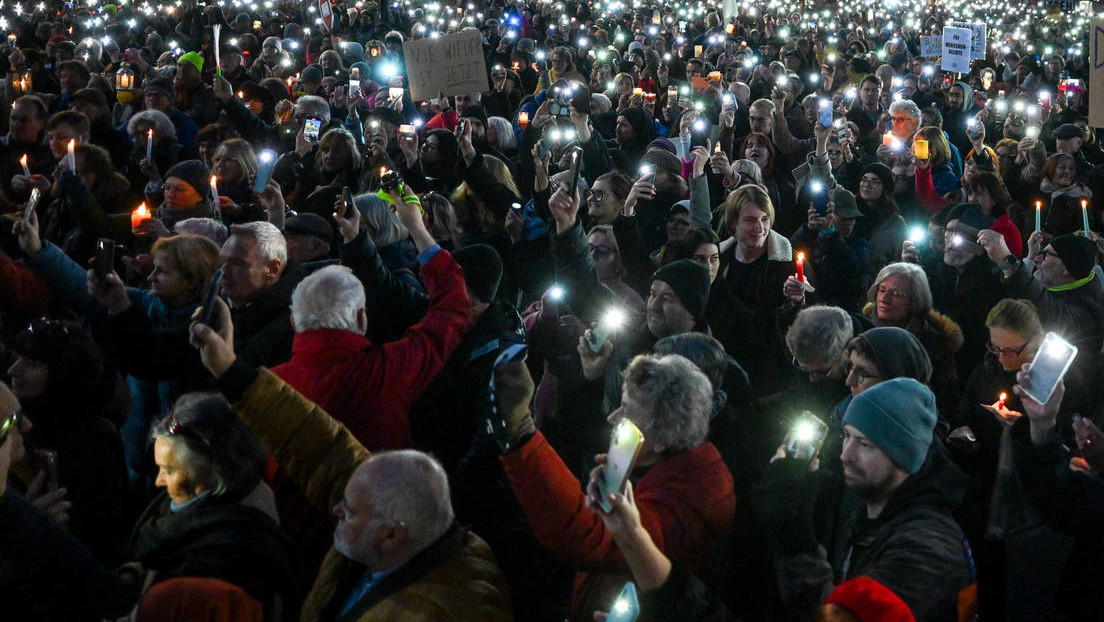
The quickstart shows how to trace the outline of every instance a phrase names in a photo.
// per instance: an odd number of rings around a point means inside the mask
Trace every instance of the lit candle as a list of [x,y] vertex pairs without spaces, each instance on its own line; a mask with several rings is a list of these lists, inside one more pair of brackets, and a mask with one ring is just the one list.
[[136,231],[139,225],[143,222],[152,218],[151,213],[144,202],[139,205],[137,209],[132,212],[131,217],[132,231]]
[[999,398],[997,402],[996,407],[998,411],[1003,411],[1005,408],[1005,401],[1008,395],[1004,392],[999,394]]
[[291,77],[287,78],[287,82],[289,97],[293,98],[294,97],[293,88],[293,80]]
[[28,164],[28,154],[23,154],[20,160],[25,177],[30,177],[31,173]]
[[213,24],[213,41],[216,64],[216,75],[221,76],[220,40],[221,24]]
[[238,98],[243,101],[245,101],[245,96],[243,91],[238,91],[237,94]]
[[885,146],[892,146],[894,138],[894,135],[891,133],[884,133],[882,140],[882,144]]
[[219,204],[219,196],[217,184],[217,178],[215,175],[211,175],[210,181],[212,204],[213,208],[217,208]]
[[1089,219],[1087,210],[1088,206],[1088,202],[1087,199],[1082,199],[1081,203],[1083,219],[1083,226],[1085,233],[1086,237],[1088,237],[1090,233]]
[[513,62],[512,66],[513,70],[514,73],[518,73],[520,68],[520,63],[518,62]]
[[151,128],[147,131],[146,154],[146,159],[152,159],[153,137],[153,129]]
[[75,165],[75,139],[71,139],[68,144],[67,150],[68,162],[68,166],[71,171],[76,172]]
[[258,159],[259,164],[256,179],[252,190],[257,193],[263,192],[268,183],[274,168],[276,160],[276,155],[274,151],[266,149],[260,152]]
[[530,121],[528,112],[523,111],[519,113],[518,118],[518,124],[522,130],[526,129]]
[[803,252],[798,252],[796,260],[796,276],[799,281],[803,283],[805,282],[804,268],[803,267],[804,257],[805,257]]
[[1038,232],[1041,230],[1041,215],[1042,201],[1038,199],[1035,204],[1035,231]]

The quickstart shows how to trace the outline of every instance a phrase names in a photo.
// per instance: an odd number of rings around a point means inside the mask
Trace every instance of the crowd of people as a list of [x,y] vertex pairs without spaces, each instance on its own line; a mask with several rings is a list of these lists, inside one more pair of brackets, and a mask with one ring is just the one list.
[[[0,6],[0,213],[0,571],[4,612],[14,620],[598,620],[639,607],[640,621],[1103,620],[1104,368],[1104,150],[1090,122],[1087,8],[1066,2],[985,3],[733,2],[706,4],[478,0],[464,4],[403,2],[144,3],[82,1]],[[403,46],[475,34],[481,37],[487,90],[413,100],[412,83],[425,79]],[[965,72],[948,72],[927,39],[958,20],[987,24],[987,38]],[[1078,350],[1046,403],[1032,387],[1032,361],[1057,336]],[[621,457],[605,454],[630,422],[642,435],[623,487],[606,486]],[[640,601],[618,599],[630,581]]]

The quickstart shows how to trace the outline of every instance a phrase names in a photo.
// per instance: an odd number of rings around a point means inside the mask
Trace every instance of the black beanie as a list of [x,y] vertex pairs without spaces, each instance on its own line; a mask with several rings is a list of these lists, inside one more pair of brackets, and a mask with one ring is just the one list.
[[947,218],[948,222],[952,220],[958,220],[959,224],[968,226],[979,231],[991,228],[995,221],[990,215],[986,214],[983,207],[977,203],[961,203],[951,208]]
[[861,333],[857,338],[866,342],[879,372],[885,380],[901,377],[912,378],[924,384],[929,382],[933,371],[929,356],[923,346],[915,336],[906,330],[896,327],[877,327]]
[[1061,259],[1066,269],[1075,280],[1084,278],[1090,274],[1094,267],[1097,248],[1094,242],[1081,235],[1073,234],[1066,234],[1054,238],[1050,243],[1059,259]]
[[473,104],[464,108],[461,114],[461,118],[472,118],[480,120],[486,127],[488,120],[488,116],[484,107],[480,104]]
[[652,281],[660,280],[668,284],[675,292],[684,306],[699,324],[702,321],[710,289],[710,281],[708,269],[700,263],[691,259],[680,259],[658,269],[652,276]]
[[476,244],[462,248],[453,254],[454,258],[464,271],[464,279],[468,287],[482,302],[489,303],[493,302],[497,295],[499,285],[503,272],[503,264],[497,251],[491,246],[484,244]]
[[186,160],[177,163],[169,168],[164,177],[167,181],[171,176],[180,179],[191,186],[202,197],[206,197],[210,192],[210,182],[211,172],[205,163],[200,160]]
[[894,185],[894,179],[892,171],[888,166],[879,162],[875,162],[865,166],[862,170],[862,174],[872,173],[878,176],[883,183],[885,196],[892,196]]

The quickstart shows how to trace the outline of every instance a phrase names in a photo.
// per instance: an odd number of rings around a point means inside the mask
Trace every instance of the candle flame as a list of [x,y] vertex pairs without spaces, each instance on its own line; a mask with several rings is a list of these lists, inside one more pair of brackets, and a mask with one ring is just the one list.
[[1036,206],[1036,210],[1041,210],[1042,205],[1042,201],[1041,200],[1037,200],[1035,206]]
[[22,166],[26,167],[28,164],[28,158],[27,154],[22,154],[24,155],[20,158],[20,162]]
[[212,175],[210,179],[210,183],[213,188],[217,185],[217,177],[216,175]]
[[797,262],[799,263],[803,263],[805,256],[806,255],[802,252],[798,252],[797,255]]
[[1082,209],[1087,209],[1087,199],[1082,199],[1081,202]]
[[71,139],[68,143],[68,149],[71,153],[75,148],[75,139]]
[[142,202],[135,211],[134,214],[140,217],[150,217],[150,212],[145,202]]
[[388,170],[386,167],[382,166],[380,168],[380,175],[381,177],[386,174]]
[[1007,398],[1007,394],[1004,392],[1002,392],[999,397],[999,399],[1002,403]]

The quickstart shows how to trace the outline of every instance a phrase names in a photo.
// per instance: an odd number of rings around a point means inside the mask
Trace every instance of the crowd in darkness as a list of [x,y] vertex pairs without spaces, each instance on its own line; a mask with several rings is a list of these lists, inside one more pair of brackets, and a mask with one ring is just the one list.
[[[1104,620],[1104,360],[1104,149],[1091,124],[1088,3],[803,1],[698,3],[473,0],[465,4],[379,0],[137,3],[76,0],[0,7],[0,299],[0,618],[33,621],[585,621],[1094,621]],[[482,41],[485,91],[432,92],[408,45],[445,45],[464,36]],[[986,25],[960,68],[937,36],[961,22]],[[1051,390],[1046,377],[1063,347],[1069,361]]]

